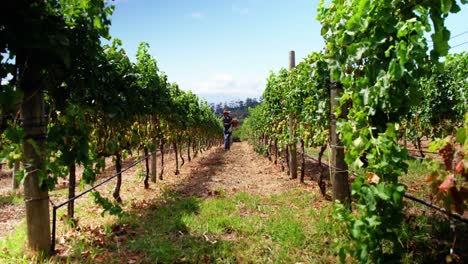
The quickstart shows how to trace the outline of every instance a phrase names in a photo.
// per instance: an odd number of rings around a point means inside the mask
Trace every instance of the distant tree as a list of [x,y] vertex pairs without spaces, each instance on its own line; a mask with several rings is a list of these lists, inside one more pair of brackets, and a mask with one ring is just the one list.
[[221,115],[223,111],[223,107],[224,108],[222,103],[218,103],[217,105],[216,103],[216,109],[215,114],[217,115]]
[[209,105],[210,109],[213,113],[216,113],[216,107],[214,103],[210,103]]
[[[255,98],[246,98],[246,101],[242,100],[226,102],[222,103],[212,103],[209,105],[211,109],[217,116],[221,116],[225,108],[228,108],[231,113],[232,116],[238,118],[241,125],[245,118],[249,116],[249,111],[247,110],[251,107],[253,108],[259,104],[259,101]],[[259,97],[260,102],[261,101],[263,97]]]
[[245,107],[252,107],[252,100],[253,102],[252,98],[247,98],[246,101],[245,105],[247,106]]

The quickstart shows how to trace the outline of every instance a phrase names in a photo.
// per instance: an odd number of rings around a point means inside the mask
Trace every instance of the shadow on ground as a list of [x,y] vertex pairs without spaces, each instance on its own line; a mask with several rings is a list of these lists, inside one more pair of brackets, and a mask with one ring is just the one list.
[[205,197],[211,195],[211,191],[207,188],[206,183],[210,181],[217,171],[222,170],[223,165],[225,164],[224,159],[225,161],[224,155],[226,154],[224,150],[219,148],[214,151],[208,156],[201,159],[198,163],[192,170],[186,180],[186,182],[175,187],[175,191],[181,195],[187,197],[191,196],[200,197]]
[[[409,251],[414,253],[414,258],[421,263],[444,263],[448,262],[455,263],[467,263],[468,259],[468,236],[465,235],[468,233],[468,224],[463,223],[455,219],[451,222],[446,216],[436,213],[430,213],[428,214],[419,212],[417,213],[407,213],[405,220],[405,225],[411,235],[407,246]],[[453,254],[450,253],[453,248]]]
[[106,239],[106,243],[103,247],[104,252],[100,255],[94,257],[91,261],[102,261],[108,263],[119,263],[123,262],[140,263],[203,263],[236,262],[232,249],[232,242],[217,241],[206,234],[192,234],[188,228],[184,218],[193,215],[197,215],[200,209],[202,198],[210,195],[205,183],[209,181],[222,164],[223,156],[222,149],[214,151],[200,161],[197,170],[193,170],[186,180],[181,184],[163,192],[161,196],[153,200],[140,202],[132,205],[132,209],[128,216],[121,219],[119,224],[112,227]]

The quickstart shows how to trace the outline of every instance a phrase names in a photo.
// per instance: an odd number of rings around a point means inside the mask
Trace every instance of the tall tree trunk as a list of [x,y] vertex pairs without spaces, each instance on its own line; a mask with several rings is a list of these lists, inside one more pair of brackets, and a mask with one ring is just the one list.
[[155,150],[152,156],[151,157],[151,177],[150,175],[151,182],[156,183],[156,178],[157,166],[156,168],[157,162],[157,150],[156,152],[157,147],[157,143],[155,139],[153,139],[153,143],[155,147]]
[[300,141],[301,145],[301,169],[300,182],[303,183],[304,183],[305,173],[305,143],[303,139],[301,137]]
[[[70,199],[74,197],[75,197],[76,177],[76,166],[74,162],[73,164],[69,165],[69,189],[68,198]],[[70,201],[68,204],[68,217],[69,219],[73,219],[74,217],[74,201]]]
[[161,161],[161,168],[159,178],[161,180],[163,180],[164,168],[164,139],[161,139],[160,142]]
[[173,147],[175,155],[175,175],[178,175],[179,173],[179,167],[178,154],[178,150],[176,141],[174,139],[173,143]]
[[120,196],[120,192],[122,180],[121,165],[121,156],[120,152],[117,152],[116,155],[116,162],[115,164],[117,176],[117,183],[114,191],[113,196],[116,200],[118,203],[122,203],[122,200]]
[[191,144],[190,146],[191,142],[189,138],[188,140],[187,147],[187,155],[189,163],[191,161],[191,157],[190,152]]
[[19,188],[20,182],[17,175],[20,169],[20,161],[15,161],[14,164],[12,175],[12,186],[13,190],[17,190]]
[[47,253],[50,248],[50,225],[49,204],[48,187],[44,184],[40,185],[41,180],[40,177],[45,177],[44,167],[46,144],[46,134],[47,120],[45,116],[44,98],[42,86],[43,82],[40,69],[33,61],[26,62],[20,53],[17,57],[17,65],[26,65],[20,69],[20,76],[22,76],[20,83],[20,88],[23,93],[23,101],[21,107],[21,113],[23,121],[24,138],[23,139],[23,158],[22,162],[25,166],[27,175],[24,181],[24,196],[26,211],[27,233],[29,247],[33,250],[41,251]]
[[145,145],[144,150],[144,154],[146,158],[145,160],[146,172],[145,178],[144,181],[144,185],[145,189],[149,189],[149,157],[148,158],[149,153],[148,149]]

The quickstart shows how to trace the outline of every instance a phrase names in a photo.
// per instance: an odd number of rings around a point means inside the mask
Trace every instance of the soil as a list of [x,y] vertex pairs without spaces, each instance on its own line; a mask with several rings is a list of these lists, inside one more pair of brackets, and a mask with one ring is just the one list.
[[[126,171],[123,175],[123,182],[121,192],[121,196],[124,201],[123,209],[143,212],[152,206],[152,200],[163,198],[161,194],[167,189],[175,191],[184,196],[195,196],[203,199],[218,195],[222,192],[228,197],[240,191],[263,196],[268,196],[294,189],[303,188],[312,192],[321,193],[317,183],[321,172],[323,174],[327,191],[325,198],[329,198],[331,190],[327,167],[318,165],[317,160],[306,157],[305,183],[300,183],[298,179],[291,179],[282,168],[280,158],[276,164],[271,160],[254,152],[253,147],[246,142],[235,142],[229,151],[225,151],[222,146],[217,146],[198,154],[190,163],[185,156],[185,164],[180,169],[180,174],[175,176],[175,158],[173,153],[165,153],[164,180],[159,180],[155,183],[150,182],[150,189],[143,189],[144,162]],[[52,259],[60,262],[67,259],[73,251],[69,241],[69,237],[86,236],[93,236],[96,243],[104,244],[107,238],[103,229],[104,224],[109,224],[109,218],[98,217],[103,209],[94,204],[89,196],[76,201],[77,205],[84,204],[82,214],[86,211],[92,218],[86,218],[81,215],[76,216],[79,223],[79,230],[72,230],[65,228],[64,219],[59,219],[57,226],[57,237],[56,256]],[[0,174],[0,239],[4,238],[24,220],[24,203],[13,203],[11,198],[16,194],[11,191],[11,172],[4,169]],[[135,253],[123,251],[116,255],[107,251],[96,257],[94,261],[114,259],[125,261],[130,259],[136,261],[141,257]],[[50,199],[52,204],[66,200],[68,182],[62,178],[56,189],[50,193]],[[109,157],[106,161],[107,168],[98,178],[97,183],[116,173],[112,161]],[[102,195],[112,199],[111,195],[115,184],[115,180],[111,180],[99,190]],[[123,162],[124,169],[136,161],[137,157],[130,157]],[[312,206],[319,208],[326,199],[319,199]],[[160,156],[158,153],[157,166],[158,177],[160,170]],[[85,257],[90,251],[85,251],[81,256]],[[78,180],[82,169],[78,168]],[[117,230],[126,228],[116,225]],[[301,160],[298,152],[299,167]],[[76,194],[82,191],[77,188]],[[300,169],[297,174],[300,178]],[[61,212],[66,211],[64,206]],[[131,256],[126,254],[136,254]]]
[[[185,156],[185,164],[180,169],[180,174],[175,177],[175,159],[172,153],[165,154],[164,181],[160,181],[155,185],[151,183],[151,196],[156,196],[164,188],[173,188],[185,196],[197,196],[203,198],[217,194],[222,188],[228,195],[239,191],[243,191],[265,196],[282,192],[286,190],[300,187],[310,189],[319,192],[316,181],[319,177],[320,169],[315,161],[306,159],[306,180],[304,184],[299,183],[298,179],[292,180],[286,173],[281,170],[280,162],[276,165],[264,157],[259,156],[247,142],[234,143],[230,151],[226,151],[220,146],[200,153],[190,163]],[[0,176],[0,235],[0,239],[4,238],[21,223],[25,217],[24,204],[7,202],[14,194],[11,190],[11,171],[3,169]],[[144,162],[126,171],[123,175],[123,183],[121,195],[125,200],[125,193],[138,191],[143,189],[143,182],[142,173],[144,166]],[[68,182],[64,179],[60,179],[56,189],[50,193],[51,204],[56,204],[66,199]],[[106,164],[107,168],[103,173],[97,176],[97,182],[113,175],[115,171],[111,158],[106,158]],[[126,168],[135,161],[137,157],[129,157],[123,163],[122,168]],[[104,189],[111,190],[115,184],[115,180],[111,180]],[[82,168],[77,167],[77,183],[81,177]],[[158,153],[157,166],[158,177],[160,169],[160,154]],[[88,199],[78,199],[75,204],[88,203]],[[80,193],[81,189],[77,185],[76,194]],[[21,188],[17,193],[21,194]]]
[[[252,146],[245,142],[237,143],[228,151],[221,148],[214,150],[215,154],[203,158],[199,161],[190,165],[191,170],[187,179],[187,183],[182,190],[183,195],[192,196],[206,197],[221,189],[227,191],[227,194],[239,191],[243,191],[259,195],[266,196],[283,192],[286,190],[296,188],[300,185],[297,180],[291,180],[287,174],[281,171],[279,165],[274,167],[274,164],[266,158],[261,157],[253,151]],[[314,184],[308,181],[303,186],[311,188]],[[202,182],[199,184],[191,179],[197,179]],[[197,175],[204,175],[202,179]]]

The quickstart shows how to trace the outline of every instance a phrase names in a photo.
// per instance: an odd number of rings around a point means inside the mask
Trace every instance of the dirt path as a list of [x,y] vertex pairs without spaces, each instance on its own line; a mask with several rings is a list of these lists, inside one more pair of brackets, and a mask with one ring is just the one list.
[[[22,187],[15,191],[11,190],[12,181],[11,176],[11,170],[4,166],[2,171],[0,171],[0,240],[9,235],[25,218],[25,212],[24,203],[21,198],[23,194]],[[140,190],[143,185],[143,179],[139,178],[144,166],[144,161],[137,166],[129,170],[123,174],[124,181],[121,192],[123,196],[128,191]],[[54,191],[49,193],[50,199],[52,204],[56,204],[67,199],[68,191],[68,183],[67,179],[59,179]],[[170,178],[174,173],[175,159],[173,153],[165,153],[164,177],[169,179],[166,183],[173,184],[178,180]],[[105,159],[106,168],[102,173],[96,176],[96,183],[97,183],[115,174],[115,168],[111,157]],[[122,169],[135,162],[135,157],[128,157],[122,164]],[[111,190],[114,188],[116,180],[112,180],[99,190],[106,189]],[[75,207],[83,203],[88,203],[91,201],[84,199],[80,199],[75,202]],[[77,180],[80,180],[83,169],[83,167],[77,167]],[[158,151],[157,158],[158,165],[157,170],[158,176],[160,172],[160,154]],[[82,191],[78,183],[75,191],[76,195]]]
[[[151,183],[150,190],[144,190],[141,176],[144,166],[144,162],[124,174],[121,195],[124,200],[131,200],[131,204],[138,203],[138,200],[147,201],[160,195],[163,189],[170,188],[178,191],[185,196],[197,196],[202,198],[215,195],[222,190],[228,195],[241,191],[266,196],[295,188],[307,188],[318,192],[317,184],[310,179],[316,178],[317,170],[314,165],[308,164],[306,183],[301,185],[298,180],[291,180],[288,175],[280,170],[280,165],[275,165],[266,158],[254,152],[253,147],[246,142],[234,143],[230,151],[226,151],[220,146],[201,153],[189,163],[186,158],[185,164],[180,170],[180,175],[174,175],[175,160],[172,153],[166,154],[164,170],[164,181],[158,180],[157,184]],[[24,218],[24,203],[18,202],[6,201],[0,205],[0,238],[7,236]],[[56,203],[65,199],[67,182],[62,180],[55,191],[50,194],[51,200]],[[89,208],[97,213],[101,210],[88,199],[79,199],[76,204],[89,204]],[[110,181],[100,192],[108,197],[115,185],[114,181]],[[108,177],[115,172],[112,165],[98,178]],[[3,179],[2,185],[9,186],[9,179]],[[97,224],[102,221],[95,217],[93,225]],[[6,192],[2,192],[1,199],[7,199]],[[87,220],[82,218],[80,223],[85,226]],[[134,160],[127,160],[124,165],[129,165]],[[160,160],[158,156],[158,175],[160,168]],[[77,193],[81,192],[77,188]]]
[[[281,172],[280,167],[275,165],[266,158],[259,156],[247,142],[242,142],[238,143],[234,143],[230,151],[225,151],[221,148],[216,150],[216,154],[204,158],[195,164],[190,164],[191,170],[184,186],[178,188],[184,195],[191,196],[193,195],[201,197],[212,195],[222,189],[228,192],[232,192],[243,191],[260,195],[269,195],[282,192],[289,189],[296,188],[300,185],[297,180],[292,180],[287,176],[285,172]],[[309,182],[302,186],[313,188],[314,184]]]

